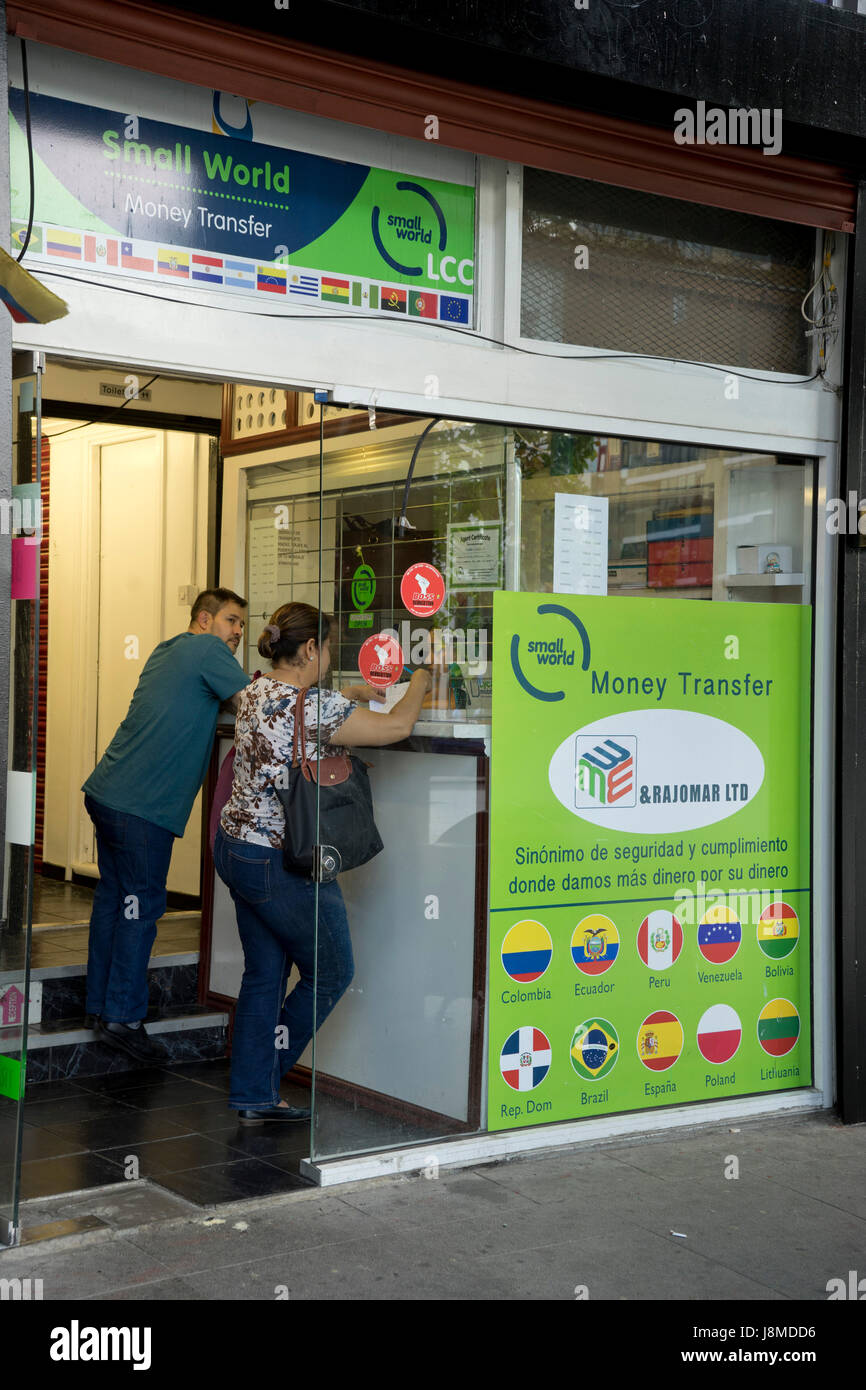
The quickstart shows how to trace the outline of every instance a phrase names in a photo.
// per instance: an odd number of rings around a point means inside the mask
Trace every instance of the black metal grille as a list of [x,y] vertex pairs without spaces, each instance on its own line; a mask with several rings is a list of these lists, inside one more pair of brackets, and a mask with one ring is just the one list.
[[[799,305],[814,279],[815,234],[812,229],[529,168],[524,173],[521,334],[532,339],[796,374],[809,372],[810,352]],[[579,247],[586,247],[586,268],[579,268]]]

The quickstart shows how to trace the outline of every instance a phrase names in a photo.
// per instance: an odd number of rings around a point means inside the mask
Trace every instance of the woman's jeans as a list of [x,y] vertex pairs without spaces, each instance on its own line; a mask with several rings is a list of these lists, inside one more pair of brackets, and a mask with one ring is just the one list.
[[157,931],[157,921],[166,911],[166,885],[175,834],[151,822],[128,813],[116,811],[85,795],[85,806],[95,826],[99,877],[95,886],[89,932],[86,998],[86,1011],[108,1022],[130,1023],[145,1018],[148,1008],[148,963]]
[[[347,917],[339,884],[332,882],[318,884],[318,955],[316,960],[316,883],[283,869],[282,850],[227,837],[220,826],[217,831],[213,852],[216,871],[229,889],[236,908],[238,927],[244,953],[245,968],[234,1018],[229,1106],[236,1109],[267,1108],[280,1104],[279,1079],[292,1068],[313,1036],[314,1026],[319,1027],[351,983],[354,967]],[[294,962],[301,978],[286,999],[287,982]]]

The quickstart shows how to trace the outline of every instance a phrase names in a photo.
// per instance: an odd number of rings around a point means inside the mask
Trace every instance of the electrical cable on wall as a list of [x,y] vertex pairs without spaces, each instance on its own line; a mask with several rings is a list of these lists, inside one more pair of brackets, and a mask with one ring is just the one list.
[[[451,336],[462,336],[476,343],[489,343],[512,352],[544,359],[601,363],[619,360],[656,362],[692,366],[727,375],[735,374],[743,380],[760,381],[782,386],[807,384],[822,377],[824,373],[820,370],[806,376],[781,381],[779,374],[769,375],[751,372],[741,368],[653,354],[629,352],[552,353],[508,343],[494,337],[444,324],[430,324],[419,318],[418,325],[445,331]],[[240,312],[235,306],[203,303],[192,300],[130,288],[124,285],[121,292],[165,303],[176,303],[188,309],[193,308],[233,314]],[[318,311],[320,323],[346,321],[356,324],[375,321],[394,325],[392,314],[366,314],[331,312],[323,308]],[[284,313],[250,308],[242,311],[245,317],[277,319],[289,322],[316,322],[309,313]],[[79,274],[73,275],[48,269],[39,271],[48,277],[74,281],[114,292],[120,287]]]
[[34,163],[32,137],[29,81],[26,43],[22,38],[21,47],[24,96],[25,102],[25,122],[29,169],[29,212],[27,229],[23,244],[16,258],[18,262],[22,260],[28,248],[30,242],[34,217],[35,203]]

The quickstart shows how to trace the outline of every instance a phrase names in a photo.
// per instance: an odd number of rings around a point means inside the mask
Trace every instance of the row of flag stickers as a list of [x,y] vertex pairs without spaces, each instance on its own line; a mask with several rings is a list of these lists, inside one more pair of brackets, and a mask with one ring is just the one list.
[[[54,257],[69,262],[170,278],[202,286],[271,293],[351,307],[384,311],[469,325],[469,298],[427,290],[418,290],[337,276],[303,272],[272,264],[263,265],[219,255],[150,245],[45,225],[33,227],[28,248],[29,254]],[[12,244],[20,248],[26,235],[26,226],[17,222],[13,228]]]
[[[517,923],[508,930],[502,944],[501,955],[503,968],[512,979],[521,983],[531,983],[541,978],[551,963],[554,944],[547,928],[536,920],[527,919]],[[620,954],[621,942],[619,930],[610,918],[601,914],[590,914],[578,923],[571,936],[570,949],[574,966],[588,976],[602,975],[612,967]],[[636,949],[643,964],[652,970],[665,970],[676,962],[683,950],[684,936],[682,926],[674,913],[656,909],[644,918],[637,932]],[[726,964],[735,957],[742,943],[742,926],[735,911],[726,905],[713,905],[702,917],[697,933],[698,950],[705,960],[714,965]],[[799,921],[795,911],[787,902],[775,901],[764,909],[756,926],[757,944],[764,955],[773,960],[785,959],[796,947],[799,939]]]
[[[503,1079],[514,1090],[522,1092],[533,1090],[545,1079],[552,1062],[552,1045],[544,1031],[528,1024],[511,1032],[500,1052],[500,1069]],[[583,1081],[603,1080],[614,1069],[620,1053],[620,1039],[616,1028],[607,1018],[593,1017],[580,1021],[573,1033],[568,1054],[575,1074]],[[662,1073],[673,1067],[682,1053],[685,1035],[682,1023],[675,1013],[659,1008],[648,1015],[637,1029],[636,1048],[639,1061],[651,1072]],[[743,1039],[743,1026],[737,1011],[728,1004],[716,1003],[704,1011],[696,1028],[696,1042],[705,1061],[718,1067],[732,1061]],[[795,1005],[787,999],[776,998],[764,1005],[757,1018],[756,1028],[758,1044],[769,1057],[782,1058],[794,1048],[800,1035],[800,1018]],[[768,1075],[785,1076],[789,1071],[772,1068]]]

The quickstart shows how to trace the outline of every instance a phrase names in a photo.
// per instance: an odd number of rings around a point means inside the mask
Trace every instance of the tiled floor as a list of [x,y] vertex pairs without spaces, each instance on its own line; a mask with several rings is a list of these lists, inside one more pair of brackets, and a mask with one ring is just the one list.
[[58,925],[68,922],[81,922],[89,919],[93,897],[93,887],[67,882],[38,874],[34,875],[33,892],[33,923],[43,925]]
[[[299,1174],[300,1159],[309,1153],[309,1125],[240,1127],[234,1113],[227,1108],[228,1060],[173,1065],[165,1068],[32,1085],[25,1100],[21,1195],[22,1200],[105,1185],[133,1177],[145,1178],[199,1205],[283,1192],[310,1185]],[[310,1094],[299,1088],[284,1092],[289,1104],[308,1104]],[[9,1187],[11,1176],[8,1164],[0,1166],[0,1191]],[[10,1122],[0,1116],[0,1128]]]
[[[31,950],[31,969],[87,963],[88,925],[35,926],[32,933]],[[168,912],[158,923],[156,940],[152,955],[159,956],[193,953],[199,950],[201,921],[199,912]],[[0,933],[0,972],[23,969],[23,940],[19,937],[5,937]]]
[[[310,1185],[300,1174],[300,1160],[310,1154],[310,1123],[242,1127],[227,1106],[230,1062],[224,1059],[174,1064],[167,1067],[33,1084],[28,1090],[24,1108],[21,1200],[92,1188],[134,1177],[148,1180],[199,1206],[283,1192]],[[316,1150],[321,1156],[429,1141],[435,1132],[322,1094],[317,1101]],[[13,1118],[0,1109],[0,1154],[9,1155],[14,1139]],[[284,1084],[280,1091],[290,1105],[309,1106],[310,1091]],[[0,1193],[11,1191],[12,1168],[0,1163]]]

